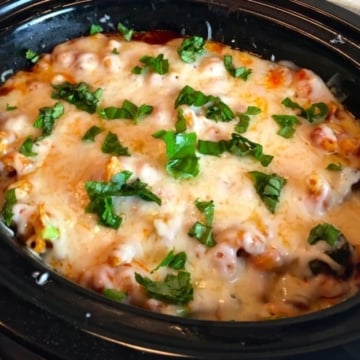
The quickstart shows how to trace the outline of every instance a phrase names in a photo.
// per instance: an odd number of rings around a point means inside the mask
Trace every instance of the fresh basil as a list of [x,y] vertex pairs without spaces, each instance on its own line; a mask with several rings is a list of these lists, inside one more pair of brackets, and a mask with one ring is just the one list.
[[32,157],[37,155],[37,153],[33,151],[33,146],[36,141],[36,139],[31,136],[28,136],[24,141],[21,146],[19,150],[19,153],[23,154],[23,155],[28,157]]
[[190,273],[183,271],[179,271],[176,275],[169,274],[165,277],[164,281],[154,281],[147,277],[144,277],[137,273],[135,273],[135,280],[146,290],[150,297],[167,303],[176,304],[186,304],[192,300],[193,300],[193,288],[191,284],[191,280]]
[[300,123],[300,122],[296,116],[292,115],[272,115],[272,117],[280,127],[280,128],[277,133],[279,135],[285,138],[291,138],[295,132],[295,125],[301,124]]
[[199,36],[191,36],[191,37],[184,39],[178,49],[178,54],[182,60],[186,63],[192,63],[196,61],[199,57],[205,54],[205,50],[204,47],[206,42],[205,39]]
[[59,238],[60,234],[60,229],[57,227],[50,224],[48,225],[46,225],[42,232],[42,238],[46,240],[53,241],[57,240]]
[[125,39],[125,40],[130,41],[132,38],[135,32],[134,30],[129,28],[122,23],[120,21],[117,25],[117,30],[122,34]]
[[5,112],[6,111],[13,111],[17,109],[17,106],[13,106],[9,104],[6,104]]
[[308,239],[308,243],[312,245],[316,244],[319,241],[324,241],[331,246],[335,246],[335,245],[341,234],[341,231],[332,225],[327,223],[321,223],[323,224],[318,224],[318,225],[311,229]]
[[185,119],[183,110],[180,107],[177,111],[177,120],[175,124],[175,127],[176,133],[180,133],[186,131],[187,128],[186,119]]
[[28,49],[25,54],[25,58],[34,64],[39,61],[40,57],[40,55],[35,51],[31,49]]
[[249,76],[252,72],[252,70],[247,68],[246,66],[242,66],[237,68],[234,67],[233,63],[233,59],[231,55],[225,55],[223,59],[224,64],[225,68],[231,76],[236,78],[240,78],[245,81],[247,80]]
[[85,133],[82,137],[82,141],[87,142],[93,142],[95,141],[95,137],[104,131],[103,129],[95,125],[91,127],[90,127]]
[[175,178],[182,179],[188,179],[197,176],[199,172],[199,159],[195,154],[197,138],[196,133],[177,133],[174,131],[169,131],[161,130],[153,134],[153,137],[164,140],[166,147],[167,162],[166,169],[169,174]]
[[103,143],[101,149],[103,153],[110,154],[116,156],[130,156],[130,154],[127,147],[124,147],[120,142],[116,134],[110,132],[109,131],[105,138]]
[[343,165],[340,163],[331,163],[327,165],[326,169],[332,171],[338,171],[338,172],[343,170]]
[[121,302],[127,297],[127,293],[116,289],[110,288],[105,288],[102,293],[103,295],[104,296],[112,300],[117,302]]
[[187,258],[187,256],[185,252],[180,252],[176,254],[175,254],[174,250],[171,250],[163,260],[151,271],[152,273],[162,267],[168,267],[177,270],[182,270],[184,269]]
[[234,130],[238,133],[244,133],[246,132],[250,124],[251,116],[259,115],[257,114],[261,113],[261,109],[255,106],[248,106],[245,112],[243,113],[238,113],[236,114],[239,119],[239,121]]
[[152,57],[146,55],[140,58],[140,62],[144,65],[142,66],[136,66],[132,69],[132,73],[137,74],[141,74],[147,71],[147,70],[151,70],[154,72],[162,75],[168,73],[169,69],[169,62],[168,60],[164,58],[164,54],[160,54],[156,57]]
[[272,175],[267,174],[257,171],[251,171],[250,174],[254,181],[255,190],[265,205],[271,213],[275,213],[275,211],[279,202],[280,197],[282,189],[286,183],[286,179],[275,174],[270,174]]
[[7,190],[5,194],[5,201],[1,211],[1,214],[3,218],[5,225],[10,226],[12,225],[13,221],[13,209],[17,202],[16,192],[15,191],[15,187],[11,189]]
[[42,133],[40,138],[43,138],[48,136],[51,135],[56,120],[60,118],[64,113],[64,108],[62,104],[61,103],[57,103],[52,107],[44,107],[39,109],[39,114],[33,125],[36,128],[42,129]]
[[94,35],[98,33],[100,33],[104,31],[103,27],[101,25],[93,24],[92,24],[89,31],[90,35]]
[[103,91],[99,88],[94,91],[91,91],[89,85],[84,82],[73,84],[68,82],[64,82],[63,84],[53,85],[54,92],[52,94],[52,98],[57,99],[61,99],[66,101],[76,106],[80,110],[82,110],[92,114],[96,112],[97,105],[101,97]]

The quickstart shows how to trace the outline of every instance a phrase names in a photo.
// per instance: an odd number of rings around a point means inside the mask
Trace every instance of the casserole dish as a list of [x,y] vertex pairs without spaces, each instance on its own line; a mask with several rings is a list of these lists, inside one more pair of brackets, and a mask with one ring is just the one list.
[[[121,21],[138,29],[167,29],[184,35],[196,33],[260,55],[269,59],[285,59],[315,70],[323,79],[331,79],[331,86],[356,116],[359,112],[356,96],[359,84],[359,48],[356,42],[359,30],[354,26],[323,11],[316,11],[310,4],[292,1],[281,3],[258,1],[221,1],[217,2],[191,1],[180,2],[172,1],[80,1],[73,3],[58,1],[19,1],[15,2],[3,2],[0,10],[1,22],[2,55],[1,70],[4,78],[10,72],[27,67],[23,54],[28,47],[42,52],[50,51],[53,46],[62,41],[85,34],[92,23],[103,21],[108,30],[112,30],[112,22]],[[272,354],[277,357],[289,354],[289,349],[295,354],[325,347],[357,338],[359,331],[355,323],[359,310],[357,297],[330,309],[302,317],[265,322],[221,323],[179,319],[151,313],[124,305],[116,305],[67,281],[44,266],[39,260],[16,245],[5,230],[3,234],[1,257],[1,282],[20,297],[50,314],[64,320],[67,325],[106,343],[114,349],[115,343],[158,353],[209,358],[260,358]],[[44,347],[43,351],[50,351],[54,354],[54,350]]]

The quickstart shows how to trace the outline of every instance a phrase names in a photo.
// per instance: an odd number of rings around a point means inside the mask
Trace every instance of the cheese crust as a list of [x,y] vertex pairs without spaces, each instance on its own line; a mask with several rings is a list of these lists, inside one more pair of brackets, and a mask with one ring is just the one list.
[[[352,188],[360,180],[359,163],[360,128],[355,118],[342,107],[319,77],[309,70],[272,62],[212,41],[207,41],[203,52],[192,62],[184,62],[178,54],[184,39],[178,37],[160,45],[140,40],[127,41],[119,35],[98,34],[68,41],[55,47],[51,54],[43,54],[31,71],[19,71],[0,88],[0,181],[3,216],[10,209],[10,223],[19,238],[57,271],[81,285],[101,293],[110,289],[124,292],[124,302],[166,314],[192,317],[199,319],[247,321],[293,316],[333,306],[358,292],[355,267],[358,257],[360,225],[356,218],[360,211],[360,200]],[[146,200],[137,194],[129,196],[110,195],[111,209],[122,221],[118,227],[107,226],[89,206],[93,199],[87,188],[90,182],[113,184],[117,174],[129,174],[128,184],[140,180],[160,201]],[[185,176],[171,174],[171,160],[178,160],[179,154],[171,158],[164,134],[180,141],[180,134],[193,134],[197,142],[191,160],[198,165],[198,173]],[[198,141],[222,144],[239,135],[262,148],[262,154],[272,156],[269,165],[253,152],[240,154],[228,149],[216,155],[205,154],[199,150]],[[92,114],[65,99],[54,96],[57,87],[66,84],[85,84],[98,101]],[[185,300],[157,295],[141,282],[141,278],[163,286],[167,276],[177,277],[181,273],[191,276],[186,288],[191,295]],[[348,258],[345,264],[333,256],[333,245],[324,236],[314,243],[309,242],[310,231],[320,224],[329,224],[341,233],[336,239],[346,245]],[[254,172],[282,178],[283,183],[273,209],[269,209],[255,185]],[[103,109],[123,107],[124,101],[140,107],[147,104],[152,110],[136,119],[106,117]],[[44,127],[34,126],[42,108],[54,109],[57,103],[63,113],[55,120],[50,134],[44,134]],[[204,105],[182,103],[176,107],[176,101],[185,86],[209,97]],[[218,99],[232,110],[233,118],[225,121],[210,119],[209,108],[215,104]],[[160,73],[140,60],[145,56],[154,59],[160,55],[168,61],[168,72]],[[281,136],[281,127],[273,115],[296,117],[291,136]],[[182,269],[159,265],[170,254],[186,253],[186,260]],[[108,134],[115,135],[127,154],[103,150]],[[214,244],[206,244],[190,231],[196,223],[210,231]],[[327,113],[320,119],[306,118],[314,103],[325,107]],[[231,59],[234,69],[251,70],[247,77],[233,77],[223,58]],[[213,215],[210,220],[197,204],[213,204]],[[95,125],[100,133],[84,142],[84,134]],[[249,123],[246,131],[239,133],[239,120],[244,119]],[[13,189],[17,201],[11,206],[6,196]],[[184,120],[185,129],[176,132],[179,117]],[[23,150],[26,139],[32,140],[30,153]],[[299,106],[291,106],[283,100],[288,99]],[[142,68],[140,72],[133,71],[135,66]]]

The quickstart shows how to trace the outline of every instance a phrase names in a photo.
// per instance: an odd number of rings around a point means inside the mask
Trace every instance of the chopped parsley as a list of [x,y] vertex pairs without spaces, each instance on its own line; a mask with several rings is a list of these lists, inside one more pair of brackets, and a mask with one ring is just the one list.
[[169,60],[165,59],[163,54],[159,54],[157,57],[153,57],[149,56],[146,55],[140,58],[140,62],[144,65],[142,66],[136,66],[132,69],[132,73],[137,74],[142,74],[148,70],[152,70],[154,72],[162,75],[168,73],[169,69]]
[[143,200],[156,203],[161,206],[161,199],[158,197],[147,188],[147,184],[142,182],[138,179],[130,183],[128,181],[132,174],[130,171],[122,171],[114,176],[110,182],[96,181],[89,181],[85,183],[85,188],[91,201],[86,208],[86,211],[98,215],[100,224],[116,229],[121,225],[122,218],[115,213],[113,206],[112,198],[113,196],[120,197],[137,196]]
[[99,88],[94,91],[90,91],[89,85],[83,82],[73,84],[68,82],[66,82],[57,85],[53,85],[54,92],[52,94],[53,99],[61,99],[66,101],[76,106],[80,110],[82,110],[92,114],[95,113],[97,106],[102,94],[102,89]]
[[166,147],[167,162],[166,169],[169,174],[175,178],[182,179],[188,179],[197,176],[199,172],[199,160],[195,153],[196,149],[197,136],[195,132],[187,133],[177,133],[174,131],[169,131],[161,130],[153,134],[153,137],[164,140]]
[[205,111],[205,116],[210,119],[219,122],[217,121],[227,122],[234,119],[235,115],[228,105],[221,101],[221,99],[212,95],[206,95],[200,91],[194,90],[191,86],[186,85],[180,92],[175,102],[175,108],[177,108],[181,105],[186,105],[190,106],[203,107]]
[[212,226],[214,214],[214,201],[202,201],[196,200],[195,205],[200,212],[204,215],[205,219],[205,223],[203,223],[196,221],[189,231],[187,235],[196,239],[201,243],[208,247],[212,247],[216,245],[213,234],[213,228]]
[[95,125],[91,127],[90,127],[85,133],[82,137],[82,141],[87,142],[93,142],[95,141],[95,137],[104,131],[103,129]]
[[191,280],[190,273],[184,271],[180,271],[175,275],[169,274],[165,277],[164,281],[154,281],[147,277],[144,277],[137,273],[135,273],[135,280],[146,290],[150,297],[167,303],[176,304],[185,304],[192,300],[193,300],[193,288],[191,284]]
[[257,114],[261,113],[261,109],[255,106],[248,106],[245,112],[243,113],[238,113],[237,115],[239,119],[239,121],[234,130],[238,133],[245,133],[247,130],[249,126],[251,120],[250,116],[259,115]]
[[130,154],[127,147],[124,147],[120,142],[116,134],[109,131],[105,138],[103,143],[101,149],[103,153],[110,154],[116,156],[130,156]]
[[198,145],[198,151],[202,154],[209,155],[218,156],[225,152],[228,152],[236,156],[243,157],[247,156],[251,156],[257,160],[265,167],[271,163],[273,156],[264,154],[262,145],[255,143],[251,141],[239,134],[233,133],[231,140],[221,140],[218,142],[209,141],[205,140],[199,140]]
[[43,138],[48,136],[51,135],[56,120],[60,118],[64,113],[64,108],[62,104],[57,102],[54,106],[50,107],[44,107],[39,109],[39,114],[33,125],[36,128],[42,129],[42,134],[40,138]]
[[139,107],[130,101],[125,99],[121,107],[109,107],[99,110],[98,112],[101,117],[107,120],[122,119],[128,119],[133,120],[136,124],[142,118],[146,116],[151,114],[153,110],[153,106],[145,104],[143,104]]
[[32,157],[37,155],[37,153],[33,151],[33,146],[36,141],[32,136],[28,136],[24,141],[21,146],[19,150],[19,153],[23,154],[23,155],[28,157]]
[[177,270],[182,270],[184,269],[187,258],[187,256],[185,252],[180,252],[176,254],[175,255],[174,250],[171,250],[168,254],[151,272],[152,273],[162,267],[168,267]]
[[94,35],[98,33],[100,33],[104,31],[103,27],[101,25],[93,24],[92,24],[89,31],[90,35]]
[[240,66],[242,67],[235,68],[233,64],[233,60],[231,55],[225,55],[223,60],[225,68],[231,76],[236,78],[240,78],[245,81],[247,80],[249,76],[252,72],[252,70],[245,67],[246,66]]
[[40,55],[35,51],[31,49],[28,49],[25,54],[25,58],[34,64],[38,62],[40,58]]
[[134,30],[132,29],[130,29],[120,22],[117,25],[117,30],[122,34],[125,39],[125,40],[130,41],[132,38],[134,34]]
[[302,107],[297,103],[293,101],[289,98],[287,96],[282,102],[283,105],[294,110],[298,110],[301,116],[307,119],[310,123],[323,121],[325,119],[329,112],[329,108],[328,107],[325,103],[321,102],[316,103],[312,104],[309,108],[306,109]]
[[15,188],[14,188],[7,190],[5,194],[5,201],[1,211],[1,214],[3,218],[5,225],[10,226],[12,225],[13,219],[13,207],[16,205],[17,201],[16,195]]
[[343,167],[341,163],[331,163],[327,165],[326,169],[332,171],[338,171],[338,172],[343,170]]
[[121,302],[127,297],[127,293],[116,289],[110,288],[105,288],[102,293],[102,295],[112,300],[117,302]]
[[206,42],[205,39],[199,36],[191,36],[191,37],[184,39],[182,43],[178,49],[178,53],[181,59],[186,63],[191,63],[195,62],[198,58],[204,54],[205,54],[205,50],[204,47]]
[[275,174],[270,175],[257,171],[251,171],[250,174],[254,181],[255,190],[265,205],[271,213],[275,213],[276,208],[278,204],[282,188],[283,188],[286,183],[286,179]]
[[295,125],[301,124],[300,123],[300,122],[296,116],[292,115],[272,115],[272,117],[280,127],[280,128],[277,133],[279,135],[285,138],[291,138],[295,132]]
[[335,246],[337,241],[341,235],[341,231],[332,225],[327,223],[321,223],[323,224],[318,224],[318,225],[311,229],[308,239],[308,243],[312,245],[316,244],[319,241],[324,241],[331,246]]

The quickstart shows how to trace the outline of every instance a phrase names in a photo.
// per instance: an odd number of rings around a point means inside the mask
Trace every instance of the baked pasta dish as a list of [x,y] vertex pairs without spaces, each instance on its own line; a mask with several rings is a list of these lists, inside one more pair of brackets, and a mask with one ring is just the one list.
[[176,37],[166,32],[135,32],[119,23],[119,33],[105,34],[94,26],[91,34],[59,44],[51,53],[40,55],[30,49],[24,54],[34,65],[9,77],[0,88],[0,202],[2,222],[14,232],[16,238],[56,271],[75,282],[114,300],[166,314],[200,319],[230,321],[257,321],[296,316],[330,307],[358,293],[359,230],[360,199],[355,190],[359,181],[360,127],[354,116],[347,112],[321,79],[311,71],[291,64],[265,60],[251,54],[199,36]]

